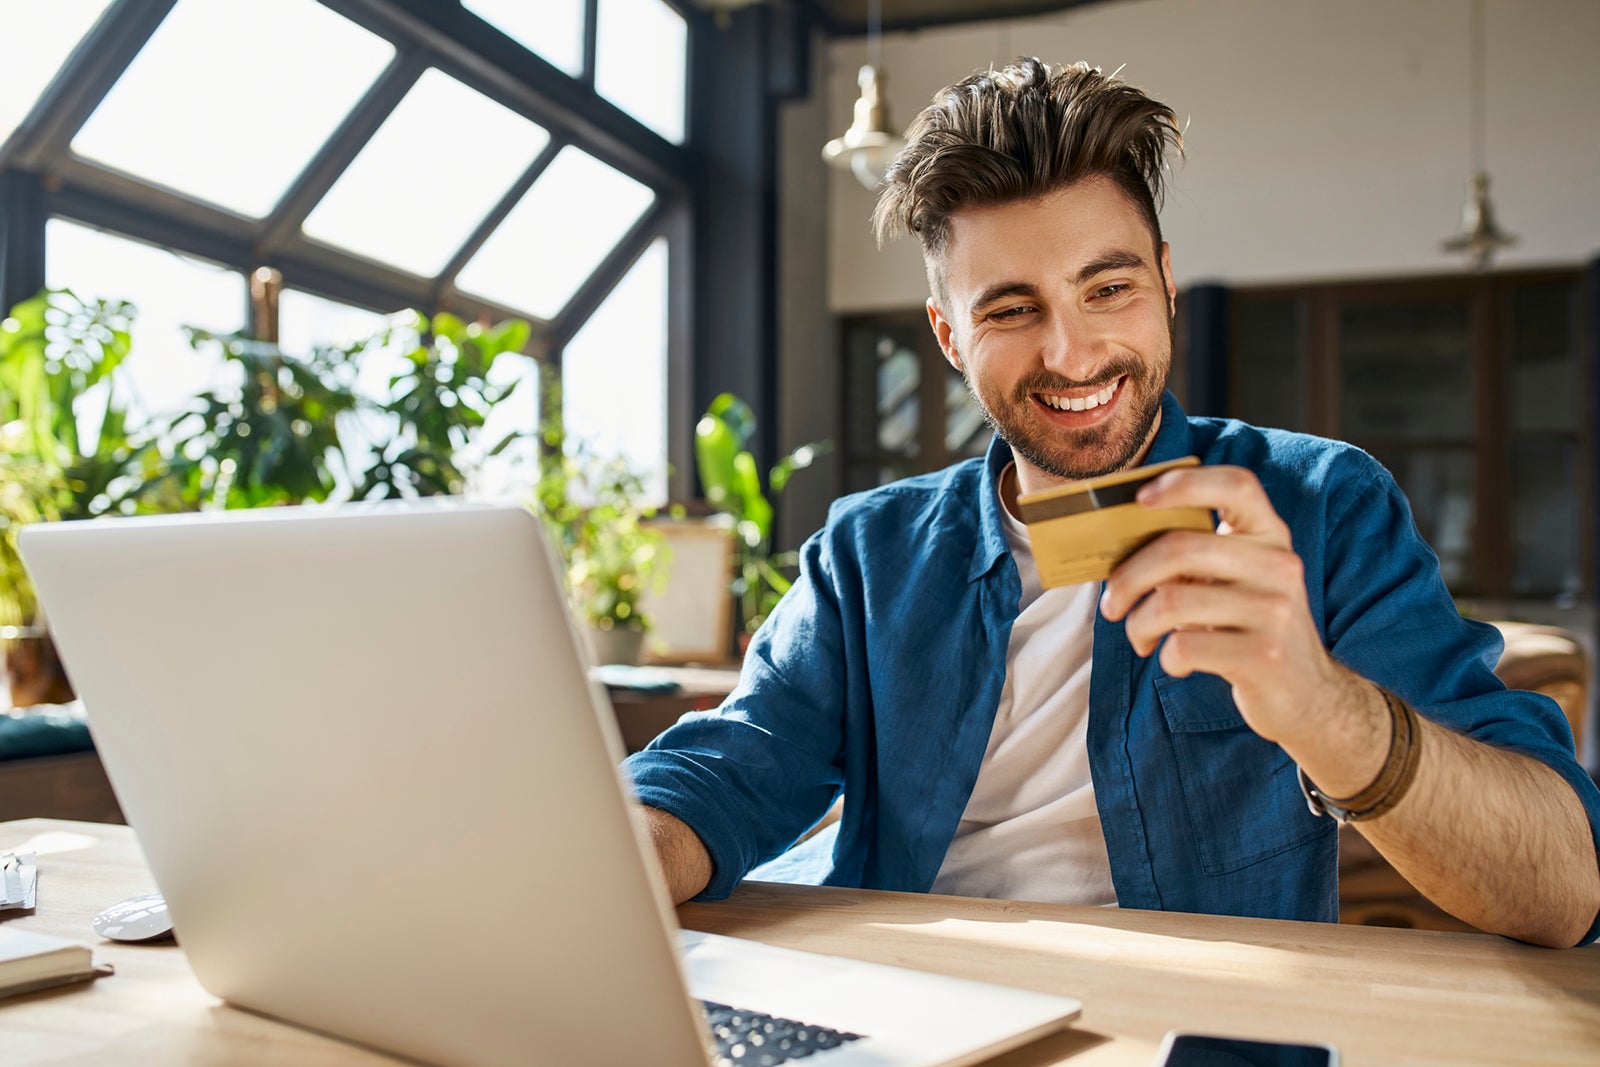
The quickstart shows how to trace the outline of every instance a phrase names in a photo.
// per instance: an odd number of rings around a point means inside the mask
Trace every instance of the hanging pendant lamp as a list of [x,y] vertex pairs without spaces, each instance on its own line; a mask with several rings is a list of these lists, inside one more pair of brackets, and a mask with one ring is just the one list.
[[1471,0],[1470,50],[1471,114],[1474,166],[1457,233],[1440,244],[1443,251],[1455,253],[1467,252],[1471,265],[1478,270],[1488,270],[1495,251],[1516,243],[1516,238],[1499,228],[1489,193],[1490,181],[1486,166],[1485,69],[1485,53],[1483,0]]
[[863,185],[870,189],[877,189],[889,164],[904,146],[904,142],[891,126],[883,93],[884,77],[879,56],[881,30],[878,0],[872,0],[869,9],[868,44],[869,62],[860,68],[858,79],[860,94],[854,105],[852,124],[843,135],[828,142],[822,151],[823,159],[830,165],[852,171]]

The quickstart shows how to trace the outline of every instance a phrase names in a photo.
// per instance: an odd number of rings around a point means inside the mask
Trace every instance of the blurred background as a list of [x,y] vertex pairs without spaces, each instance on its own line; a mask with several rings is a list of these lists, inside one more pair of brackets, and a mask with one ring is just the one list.
[[[739,439],[763,469],[808,443],[822,444],[774,504],[762,551],[792,548],[820,524],[833,497],[983,452],[988,434],[925,326],[925,273],[914,241],[875,249],[867,223],[885,150],[938,88],[1022,54],[1116,70],[1184,118],[1186,147],[1161,217],[1181,292],[1173,389],[1190,410],[1350,439],[1394,471],[1464,610],[1484,617],[1558,623],[1593,650],[1596,540],[1595,363],[1600,279],[1600,157],[1592,106],[1600,96],[1600,6],[1586,0],[994,0],[60,0],[50,3],[0,2],[0,310],[55,289],[54,344],[74,306],[109,332],[78,355],[120,365],[74,378],[75,459],[110,425],[135,463],[78,502],[89,513],[454,491],[529,495],[555,428],[636,475],[635,503],[710,512],[694,429],[722,393],[743,399]],[[240,496],[248,460],[238,431],[259,359],[275,360],[267,404],[300,403],[282,433],[313,467],[299,493]],[[455,455],[455,479],[431,483],[413,448],[431,431],[404,404],[424,379],[442,415],[436,445]],[[295,393],[293,366],[316,355],[322,400]],[[866,64],[881,98],[857,108]],[[333,445],[313,434],[320,417],[341,428]],[[23,386],[6,378],[15,422]]]

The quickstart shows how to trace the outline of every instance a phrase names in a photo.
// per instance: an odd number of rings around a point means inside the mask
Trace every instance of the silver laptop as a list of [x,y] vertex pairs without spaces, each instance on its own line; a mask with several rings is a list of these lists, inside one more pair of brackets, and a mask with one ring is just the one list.
[[[448,501],[38,524],[22,532],[22,548],[118,797],[142,845],[200,984],[242,1007],[425,1062],[455,1065],[694,1065],[728,1062],[711,1044],[704,1000],[840,1032],[836,1045],[805,1060],[820,1067],[970,1064],[1064,1026],[1080,1012],[1078,1001],[679,931],[649,842],[638,830],[618,767],[622,749],[604,691],[589,675],[542,525],[523,508]],[[745,1042],[740,1063],[775,1046]]]

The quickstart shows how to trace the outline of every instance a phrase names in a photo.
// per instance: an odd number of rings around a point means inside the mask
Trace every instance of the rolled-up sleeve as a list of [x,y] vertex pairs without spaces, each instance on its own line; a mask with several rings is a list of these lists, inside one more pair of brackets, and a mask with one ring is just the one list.
[[782,852],[821,818],[841,790],[845,694],[843,628],[825,531],[811,538],[800,551],[800,575],[751,643],[737,687],[717,711],[689,713],[622,765],[641,803],[666,811],[689,825],[704,842],[716,867],[710,883],[697,899],[720,899],[728,895],[750,869]]
[[[1347,458],[1367,465],[1360,475],[1339,480],[1350,489],[1329,504],[1323,616],[1333,656],[1368,679],[1393,689],[1429,720],[1477,740],[1526,755],[1552,768],[1572,787],[1587,813],[1591,835],[1600,856],[1600,790],[1576,757],[1571,729],[1559,706],[1547,696],[1524,691],[1508,691],[1493,672],[1504,643],[1495,627],[1461,618],[1441,577],[1437,558],[1418,533],[1408,503],[1387,470],[1354,449]],[[1584,938],[1585,945],[1600,935],[1599,915]]]

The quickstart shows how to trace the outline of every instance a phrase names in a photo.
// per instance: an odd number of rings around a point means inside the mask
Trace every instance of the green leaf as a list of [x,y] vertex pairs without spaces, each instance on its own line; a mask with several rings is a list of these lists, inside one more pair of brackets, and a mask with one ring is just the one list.
[[742,502],[742,519],[752,522],[760,532],[760,538],[764,543],[769,536],[773,514],[773,509],[762,492],[757,465],[753,455],[747,451],[742,451],[734,457],[735,478],[734,489]]
[[756,420],[753,410],[742,400],[731,393],[723,393],[716,397],[708,408],[707,413],[723,421],[738,440],[739,448],[747,448],[756,430]]
[[489,349],[495,352],[521,352],[526,346],[531,337],[532,329],[531,323],[524,319],[512,318],[499,323],[487,333],[483,341]]
[[458,346],[465,342],[467,334],[467,324],[458,317],[448,312],[439,312],[432,319],[432,333],[436,336],[446,338]]
[[818,456],[830,450],[831,446],[827,441],[800,446],[781,459],[769,472],[768,484],[774,494],[781,493],[793,473],[811,466]]
[[740,450],[740,442],[725,420],[709,411],[697,424],[695,432],[697,470],[708,501],[714,506],[737,515],[742,513],[742,497],[736,488],[737,474],[735,459]]

